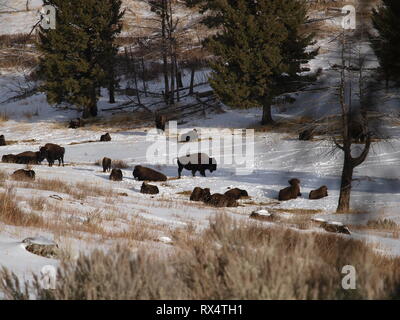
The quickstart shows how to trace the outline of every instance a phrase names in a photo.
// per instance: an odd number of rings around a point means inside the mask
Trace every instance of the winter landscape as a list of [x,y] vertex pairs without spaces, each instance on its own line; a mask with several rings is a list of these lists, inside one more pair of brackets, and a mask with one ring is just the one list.
[[[0,217],[0,299],[370,299],[397,298],[400,281],[400,132],[397,64],[392,61],[400,42],[389,44],[383,26],[387,7],[400,16],[400,9],[396,1],[355,0],[343,1],[290,1],[264,0],[252,5],[247,1],[97,0],[83,1],[0,0]],[[185,163],[179,178],[178,161],[200,152],[209,155],[205,162]],[[356,288],[351,278],[348,289],[342,282],[348,266],[357,273]],[[56,28],[46,28],[52,18],[41,6],[55,6]],[[287,27],[267,19],[281,12]],[[265,26],[256,19],[264,14]],[[74,13],[76,21],[68,21]]]

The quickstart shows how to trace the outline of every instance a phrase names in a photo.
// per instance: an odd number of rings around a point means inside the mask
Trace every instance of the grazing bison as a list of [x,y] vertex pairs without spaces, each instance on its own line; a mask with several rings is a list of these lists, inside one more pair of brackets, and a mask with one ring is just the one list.
[[210,189],[209,188],[205,188],[203,189],[199,187],[195,187],[192,192],[190,198],[191,201],[198,201],[207,202],[209,199],[211,195],[210,193]]
[[354,120],[350,122],[349,129],[349,133],[352,139],[357,143],[364,143],[366,140],[367,135],[366,128],[361,121],[358,121]]
[[303,131],[299,134],[299,140],[304,141],[308,141],[313,139],[314,134],[314,130],[312,129],[307,129]]
[[100,140],[102,142],[107,142],[111,141],[111,137],[109,133],[105,133],[107,134],[101,135]]
[[40,154],[42,158],[47,160],[50,167],[54,164],[55,160],[58,160],[59,164],[59,166],[63,165],[64,167],[64,160],[65,148],[58,145],[57,144],[47,143],[45,146],[40,148]]
[[217,163],[215,158],[210,158],[207,154],[203,153],[195,153],[197,154],[192,154],[184,156],[178,158],[177,162],[178,166],[178,174],[180,179],[183,168],[192,171],[192,175],[194,176],[198,170],[202,176],[205,177],[205,171],[208,170],[211,172],[215,171],[217,168]]
[[112,160],[110,158],[104,157],[102,161],[103,172],[109,172],[111,169]]
[[281,190],[280,190],[278,199],[280,200],[278,201],[285,201],[293,199],[295,199],[299,196],[301,196],[300,189],[300,180],[299,180],[295,178],[288,181],[290,185],[291,186]]
[[144,181],[141,187],[140,193],[147,194],[158,194],[159,192],[159,190],[157,186],[148,184],[145,182]]
[[0,135],[0,146],[5,146],[6,144],[5,138],[4,135]]
[[321,187],[315,190],[312,190],[309,194],[309,199],[320,199],[328,196],[328,188],[325,186],[321,186]]
[[243,197],[248,197],[248,195],[247,191],[242,189],[236,188],[229,190],[224,193],[225,195],[230,197],[236,200],[237,200]]
[[236,207],[239,205],[238,204],[235,199],[225,195],[217,193],[213,194],[213,196],[212,194],[206,202],[208,204],[215,207]]
[[35,180],[35,172],[32,170],[28,170],[20,169],[16,171],[10,176],[14,179],[19,180]]
[[8,155],[3,155],[2,158],[2,162],[9,163],[17,163],[17,156],[13,154],[6,154]]
[[179,142],[192,142],[198,140],[198,134],[196,129],[194,129],[190,131],[180,135],[178,139]]
[[69,128],[75,129],[78,128],[82,126],[82,122],[80,118],[78,118],[71,120],[69,123],[68,129]]
[[111,172],[109,179],[113,181],[122,181],[123,179],[123,175],[121,170],[119,169],[112,169]]
[[160,130],[165,131],[165,127],[167,120],[167,119],[166,115],[164,115],[156,114],[155,118],[155,122],[156,128]]
[[44,157],[40,154],[42,153],[38,152],[26,151],[27,152],[23,152],[16,155],[16,160],[15,162],[19,164],[38,164],[44,160]]
[[139,180],[140,181],[167,181],[167,177],[163,174],[153,169],[138,165],[133,169],[133,174],[134,178]]

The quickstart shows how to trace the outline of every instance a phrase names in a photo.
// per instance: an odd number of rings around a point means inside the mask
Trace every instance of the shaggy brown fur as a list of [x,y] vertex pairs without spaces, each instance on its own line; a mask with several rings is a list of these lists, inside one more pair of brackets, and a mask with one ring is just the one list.
[[17,161],[17,156],[13,154],[6,154],[8,155],[3,155],[2,158],[2,162],[9,163],[16,163]]
[[284,189],[280,190],[278,199],[280,200],[278,201],[285,201],[293,199],[295,199],[299,196],[301,196],[300,189],[300,180],[299,180],[295,178],[288,181],[291,186]]
[[107,142],[111,141],[111,137],[109,133],[105,133],[107,134],[101,135],[100,140],[102,142]]
[[306,141],[312,140],[314,135],[314,130],[312,129],[307,129],[303,131],[299,134],[299,140]]
[[133,174],[134,178],[139,180],[140,181],[167,181],[167,177],[163,174],[153,169],[138,165],[133,169]]
[[325,186],[321,186],[321,187],[315,190],[312,190],[309,194],[309,199],[320,199],[328,196],[328,188]]
[[103,172],[109,172],[111,169],[112,160],[110,158],[104,157],[102,161]]
[[74,129],[78,128],[82,126],[82,122],[80,118],[76,118],[78,119],[74,119],[69,122],[69,124],[68,128],[72,128]]
[[21,164],[38,164],[42,161],[44,160],[40,152],[39,152],[25,151],[27,152],[23,152],[16,155],[16,163]]
[[45,146],[40,148],[40,154],[42,159],[45,159],[44,158],[48,161],[48,165],[51,167],[54,163],[57,159],[59,163],[59,166],[63,165],[64,167],[64,162],[65,148],[58,145],[57,144],[47,143]]
[[35,180],[35,172],[32,170],[28,170],[20,169],[16,171],[10,176],[14,179],[19,180]]
[[160,130],[165,131],[165,127],[166,125],[167,119],[166,115],[161,115],[157,114],[155,117],[155,122],[156,128]]
[[235,199],[232,198],[222,194],[217,193],[212,195],[211,195],[207,201],[205,202],[208,204],[215,207],[236,207],[239,205],[238,204]]
[[198,170],[202,176],[205,177],[205,171],[208,170],[211,172],[215,171],[217,168],[217,163],[215,158],[210,158],[207,154],[203,153],[195,153],[197,154],[192,154],[185,156],[179,157],[177,161],[178,167],[178,175],[180,179],[181,173],[184,168],[188,170],[192,171],[192,175],[194,176]]
[[5,138],[4,135],[0,135],[0,146],[5,146],[6,144]]
[[230,197],[236,200],[237,200],[243,197],[248,197],[248,195],[247,191],[242,189],[236,188],[229,190],[224,193],[225,195]]
[[159,192],[159,190],[157,186],[148,184],[145,182],[144,181],[141,187],[140,193],[147,194],[158,194]]
[[209,199],[211,195],[210,193],[210,189],[209,188],[205,188],[203,189],[199,187],[195,187],[192,192],[190,198],[191,201],[198,201],[207,202]]
[[123,179],[123,175],[121,170],[119,169],[112,169],[111,172],[109,179],[113,181],[122,181]]

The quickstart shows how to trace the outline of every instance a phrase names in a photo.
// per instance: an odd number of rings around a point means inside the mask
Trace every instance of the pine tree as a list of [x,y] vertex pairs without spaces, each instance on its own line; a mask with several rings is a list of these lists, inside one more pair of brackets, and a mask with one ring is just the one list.
[[398,59],[400,55],[400,26],[399,22],[400,18],[400,2],[397,0],[382,0],[382,5],[377,9],[373,9],[373,14],[372,19],[374,28],[378,31],[378,37],[371,36],[371,40],[372,46],[379,61],[381,70],[385,78],[387,85],[390,80],[396,81],[397,85],[400,81],[400,63]]
[[62,0],[44,0],[44,5],[53,5],[56,9],[56,29],[40,30],[40,40],[38,45],[42,54],[39,66],[40,74],[44,81],[42,88],[46,94],[49,102],[53,104],[65,102],[73,104],[83,111],[83,117],[97,116],[98,88],[107,83],[114,82],[114,79],[110,80],[114,73],[109,64],[113,65],[116,52],[116,48],[113,42],[116,36],[121,31],[121,0],[72,0],[68,1]]
[[300,77],[301,65],[316,56],[317,50],[307,52],[306,50],[313,42],[313,35],[308,33],[304,29],[304,25],[307,18],[307,9],[305,0],[259,0],[255,1],[237,0],[187,0],[188,6],[199,5],[201,13],[206,11],[210,13],[202,22],[211,28],[217,27],[222,31],[206,41],[206,45],[218,59],[212,66],[213,72],[209,81],[219,97],[229,106],[239,108],[263,107],[262,124],[273,123],[271,106],[275,97],[284,93],[293,91],[301,87],[314,77]]

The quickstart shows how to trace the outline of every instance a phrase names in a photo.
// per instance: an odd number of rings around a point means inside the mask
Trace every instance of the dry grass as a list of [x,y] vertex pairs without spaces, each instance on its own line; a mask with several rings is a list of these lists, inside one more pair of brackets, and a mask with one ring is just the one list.
[[112,160],[112,168],[124,169],[128,169],[129,167],[129,165],[123,160]]
[[282,208],[274,208],[276,209],[271,209],[269,210],[273,213],[289,213],[296,214],[309,215],[321,213],[324,211],[320,209],[312,209],[294,208],[286,208],[288,209]]
[[4,111],[0,112],[0,122],[5,122],[9,120],[9,113],[8,115],[7,111]]

